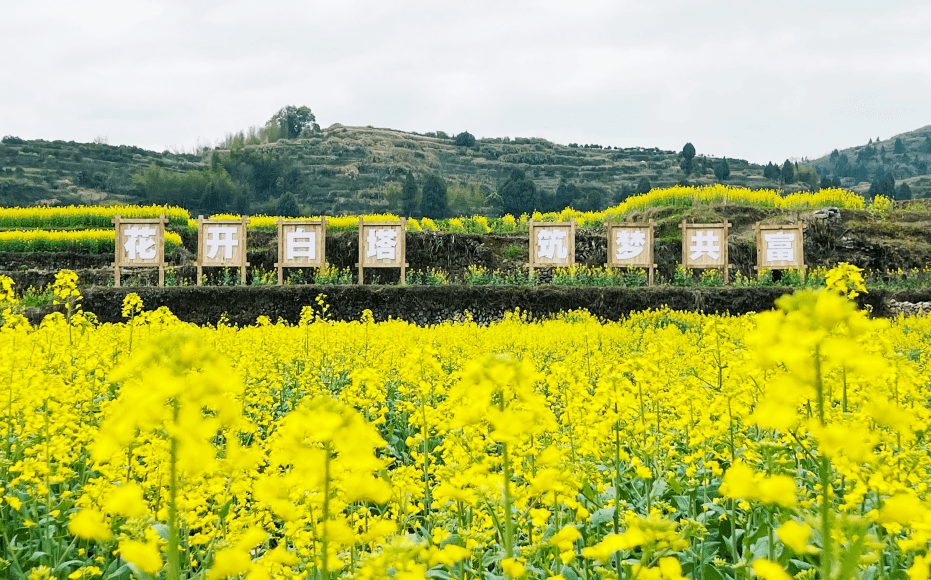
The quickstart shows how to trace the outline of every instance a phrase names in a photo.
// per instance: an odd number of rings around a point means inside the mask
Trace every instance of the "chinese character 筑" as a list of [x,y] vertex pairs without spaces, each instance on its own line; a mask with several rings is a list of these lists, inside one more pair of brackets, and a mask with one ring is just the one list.
[[157,253],[156,242],[154,238],[156,234],[156,228],[148,226],[133,226],[124,229],[123,234],[127,238],[124,244],[124,248],[130,261],[138,259],[149,260],[155,258]]
[[223,259],[229,260],[233,258],[233,248],[239,245],[239,241],[235,237],[239,229],[235,226],[208,226],[206,229],[207,234],[206,243],[208,247],[207,257],[212,259],[216,258],[218,251],[222,245],[224,252]]
[[286,232],[286,259],[291,260],[301,258],[312,260],[316,259],[316,236],[315,232],[305,232],[302,227],[298,227],[294,231]]
[[567,232],[563,229],[547,228],[537,230],[538,249],[537,254],[537,258],[560,259],[565,259],[568,255],[568,249],[563,242],[567,236]]
[[620,260],[633,258],[643,253],[646,241],[646,233],[640,230],[620,230],[616,232],[616,259]]
[[374,257],[378,260],[394,260],[397,241],[397,230],[390,228],[368,229],[366,241],[366,257]]
[[689,247],[691,260],[696,260],[704,254],[715,260],[719,259],[721,248],[719,244],[719,237],[713,230],[697,230],[695,234],[690,238],[693,244]]
[[766,258],[768,262],[783,261],[794,261],[794,256],[793,243],[795,239],[795,234],[790,232],[781,232],[779,233],[764,234],[764,238],[767,243]]

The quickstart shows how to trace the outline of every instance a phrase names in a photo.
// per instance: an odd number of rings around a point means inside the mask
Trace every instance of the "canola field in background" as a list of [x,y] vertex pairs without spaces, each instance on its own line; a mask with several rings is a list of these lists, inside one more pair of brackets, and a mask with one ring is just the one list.
[[254,326],[196,326],[181,322],[164,309],[150,311],[131,293],[124,304],[124,324],[95,324],[93,314],[82,312],[73,274],[61,273],[53,291],[68,308],[32,329],[17,312],[11,281],[0,279],[0,370],[5,392],[0,393],[0,575],[12,578],[129,578],[484,579],[765,579],[928,578],[929,566],[931,457],[928,446],[931,322],[926,317],[872,321],[848,299],[860,285],[854,270],[831,272],[826,290],[801,290],[779,301],[779,311],[736,317],[651,310],[617,323],[600,321],[584,312],[567,312],[551,320],[533,321],[518,312],[485,328],[466,320],[423,328],[399,321],[374,322],[367,311],[356,322],[329,322],[325,297],[306,307],[299,325],[276,324],[262,317]]
[[[783,195],[778,191],[768,189],[754,190],[717,184],[709,186],[674,186],[632,196],[618,205],[599,212],[583,212],[567,208],[561,212],[535,213],[515,216],[509,214],[497,219],[479,215],[454,217],[440,220],[408,218],[408,231],[434,231],[480,233],[526,231],[529,217],[537,221],[565,221],[575,219],[580,228],[602,226],[607,219],[622,220],[634,212],[653,207],[686,207],[698,204],[727,204],[741,206],[803,210],[831,206],[847,209],[865,209],[863,196],[843,189],[829,188],[812,193],[802,192]],[[118,213],[124,218],[155,218],[165,214],[171,228],[192,231],[196,228],[196,219],[186,209],[167,206],[114,205],[108,206],[24,207],[0,208],[0,229],[23,230],[34,228],[63,229],[112,228],[111,219]],[[359,216],[326,216],[330,231],[356,230]],[[276,229],[277,216],[250,216],[249,228],[260,231],[272,231]],[[892,206],[891,200],[879,195],[869,206],[879,211],[888,211]],[[367,221],[397,221],[401,217],[388,213],[361,216]],[[209,217],[216,219],[240,219],[239,214],[216,214]],[[320,215],[307,218],[286,218],[291,219],[319,219]]]

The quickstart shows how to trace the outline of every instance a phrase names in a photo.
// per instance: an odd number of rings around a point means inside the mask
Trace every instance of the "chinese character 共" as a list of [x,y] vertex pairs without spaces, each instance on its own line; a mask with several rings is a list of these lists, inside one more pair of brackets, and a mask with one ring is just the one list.
[[720,253],[719,237],[713,230],[697,230],[695,234],[690,237],[693,244],[689,247],[691,260],[696,260],[704,254],[715,260],[719,259]]

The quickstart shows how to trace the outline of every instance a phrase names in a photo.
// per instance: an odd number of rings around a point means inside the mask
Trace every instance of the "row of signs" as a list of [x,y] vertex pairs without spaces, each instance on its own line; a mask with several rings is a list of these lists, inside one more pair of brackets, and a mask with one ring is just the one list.
[[[118,214],[113,220],[116,228],[115,263],[115,284],[120,285],[120,268],[142,266],[159,268],[159,285],[164,285],[164,234],[166,219],[121,219]],[[241,281],[245,285],[247,262],[247,217],[238,220],[204,219],[201,215],[197,221],[198,227],[197,280],[200,285],[204,267],[236,267],[240,269]],[[278,218],[278,282],[282,284],[284,268],[325,267],[326,220],[285,221]],[[404,281],[406,268],[406,220],[387,222],[366,222],[359,218],[359,278],[361,284],[364,268],[399,268]],[[642,223],[606,223],[609,246],[607,267],[647,268],[651,285],[654,273],[654,221]],[[689,269],[722,268],[727,282],[729,269],[728,248],[729,223],[693,224],[683,222],[679,225],[683,236],[682,265]],[[529,222],[529,270],[532,277],[535,267],[568,267],[575,264],[575,222]],[[755,224],[758,268],[769,269],[804,268],[802,225],[767,225]]]

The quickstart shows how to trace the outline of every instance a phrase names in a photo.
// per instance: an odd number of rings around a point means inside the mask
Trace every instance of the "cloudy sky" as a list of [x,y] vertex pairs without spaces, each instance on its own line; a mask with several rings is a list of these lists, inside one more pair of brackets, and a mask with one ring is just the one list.
[[160,151],[213,144],[227,133],[262,124],[283,105],[309,105],[320,124],[369,125],[408,131],[470,132],[479,137],[541,137],[560,143],[656,147],[677,151],[689,140],[700,153],[766,162],[820,155],[931,124],[931,1],[827,1],[577,0],[363,1],[75,0],[17,2],[0,0],[0,133],[31,139],[90,141],[98,137]]

